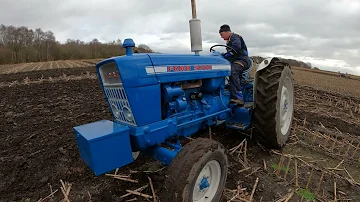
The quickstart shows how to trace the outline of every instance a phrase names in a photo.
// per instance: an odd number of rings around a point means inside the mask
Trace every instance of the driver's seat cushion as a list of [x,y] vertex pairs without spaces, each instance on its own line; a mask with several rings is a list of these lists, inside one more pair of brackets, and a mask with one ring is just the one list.
[[253,81],[253,78],[251,78],[250,73],[253,67],[253,62],[251,58],[250,58],[249,62],[250,60],[249,68],[242,73],[241,76],[242,85],[245,85]]

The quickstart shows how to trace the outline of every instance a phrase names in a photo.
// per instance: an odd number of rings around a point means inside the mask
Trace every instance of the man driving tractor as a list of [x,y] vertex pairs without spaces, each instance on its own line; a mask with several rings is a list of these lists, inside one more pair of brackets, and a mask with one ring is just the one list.
[[227,52],[223,54],[224,58],[228,60],[231,64],[231,76],[229,77],[230,83],[231,103],[235,103],[240,105],[244,105],[244,101],[237,96],[237,93],[241,91],[242,77],[242,73],[250,67],[250,58],[249,58],[246,44],[241,36],[231,31],[230,26],[225,24],[220,27],[219,33],[222,38],[227,41],[226,45],[232,48],[227,48]]

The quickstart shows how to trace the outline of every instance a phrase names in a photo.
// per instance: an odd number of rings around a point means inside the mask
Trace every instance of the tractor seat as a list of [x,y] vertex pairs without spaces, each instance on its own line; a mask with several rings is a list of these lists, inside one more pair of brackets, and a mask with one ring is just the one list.
[[[250,83],[255,80],[250,76],[250,73],[253,67],[253,61],[250,57],[250,67],[246,70],[240,75],[242,79],[241,86],[244,86]],[[228,87],[230,85],[229,83],[229,79],[227,76],[226,79],[225,85]]]
[[253,67],[253,61],[250,57],[250,67],[242,73],[241,78],[242,76],[242,85],[245,85],[253,81],[254,80],[250,75],[250,73]]

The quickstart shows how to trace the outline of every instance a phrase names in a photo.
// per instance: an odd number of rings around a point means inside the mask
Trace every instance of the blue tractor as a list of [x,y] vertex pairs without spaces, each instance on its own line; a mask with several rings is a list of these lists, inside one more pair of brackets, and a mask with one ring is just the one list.
[[290,66],[276,58],[267,58],[258,65],[253,80],[250,76],[250,72],[254,65],[243,75],[247,79],[242,88],[242,93],[245,104],[241,106],[229,104],[230,96],[227,79],[230,75],[231,65],[222,55],[211,47],[209,55],[199,55],[202,48],[200,26],[200,21],[194,17],[190,21],[191,47],[194,54],[158,54],[140,53],[133,54],[133,48],[135,44],[132,39],[124,39],[123,46],[126,50],[126,55],[107,59],[97,64],[96,68],[103,92],[114,119],[110,120],[102,120],[74,127],[79,152],[82,159],[95,175],[100,175],[131,163],[136,159],[140,152],[151,157],[169,166],[161,194],[161,201],[209,201],[213,202],[219,201],[226,182],[228,169],[228,161],[225,147],[220,143],[209,138],[197,138],[184,145],[180,143],[182,138],[188,137],[203,129],[222,124],[230,129],[246,131],[252,128],[256,131],[253,136],[268,148],[280,149],[284,146],[289,137],[293,116],[294,92],[294,83]]

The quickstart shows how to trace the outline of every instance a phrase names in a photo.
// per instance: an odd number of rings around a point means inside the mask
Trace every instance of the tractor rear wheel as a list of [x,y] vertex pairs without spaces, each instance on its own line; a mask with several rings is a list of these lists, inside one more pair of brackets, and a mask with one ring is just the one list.
[[287,141],[290,135],[293,118],[294,102],[294,81],[291,67],[287,64],[282,62],[278,59],[273,59],[267,67],[257,72],[256,81],[255,106],[253,125],[255,126],[256,133],[254,136],[261,144],[270,149],[279,149],[283,147]]
[[160,201],[185,202],[218,202],[221,198],[226,181],[228,169],[228,162],[224,146],[218,142],[207,138],[198,138],[185,145],[175,157],[169,167],[166,176],[160,197]]

